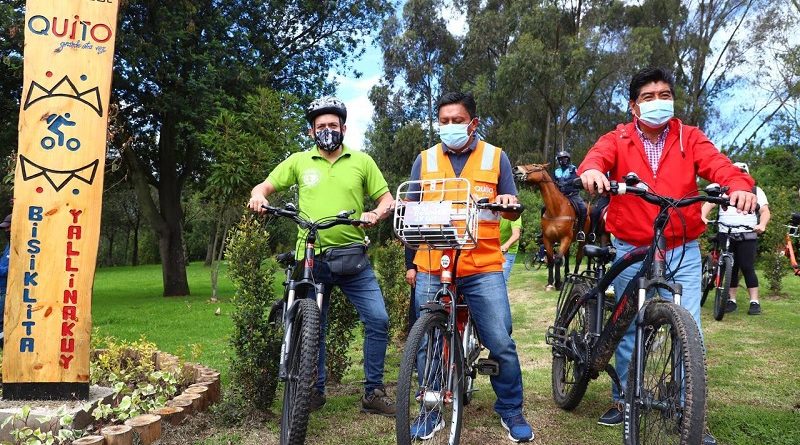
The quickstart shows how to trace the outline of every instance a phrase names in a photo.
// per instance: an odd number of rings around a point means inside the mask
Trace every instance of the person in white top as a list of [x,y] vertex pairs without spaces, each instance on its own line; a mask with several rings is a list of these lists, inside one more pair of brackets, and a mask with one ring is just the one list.
[[[738,212],[734,206],[719,210],[718,220],[723,226],[718,234],[720,245],[724,245],[725,239],[728,235],[726,226],[744,225],[753,227],[753,231],[738,227],[731,229],[730,242],[730,248],[734,258],[730,285],[729,298],[724,312],[732,312],[737,309],[736,298],[739,280],[739,270],[742,271],[750,298],[749,315],[759,315],[761,310],[758,287],[758,280],[755,270],[755,261],[758,244],[757,236],[765,231],[766,226],[770,219],[770,214],[767,197],[760,187],[755,187],[755,192],[760,209],[757,215]],[[705,224],[709,222],[707,215],[717,204],[704,203],[701,212],[701,217]],[[749,166],[741,161],[733,164],[742,169],[742,171],[749,174]]]

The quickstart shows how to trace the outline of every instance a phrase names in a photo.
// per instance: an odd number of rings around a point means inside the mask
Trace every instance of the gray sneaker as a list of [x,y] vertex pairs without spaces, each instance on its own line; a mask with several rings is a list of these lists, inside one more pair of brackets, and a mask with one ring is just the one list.
[[372,392],[363,396],[361,402],[361,411],[365,413],[382,415],[384,416],[391,417],[395,417],[395,405],[393,400],[389,397],[387,395],[384,387],[374,388]]
[[756,301],[752,301],[749,306],[748,313],[750,315],[760,315],[761,313],[761,308],[760,303]]
[[320,409],[324,406],[326,402],[326,398],[324,394],[320,392],[317,388],[312,388],[309,403],[309,409],[311,412],[316,411]]

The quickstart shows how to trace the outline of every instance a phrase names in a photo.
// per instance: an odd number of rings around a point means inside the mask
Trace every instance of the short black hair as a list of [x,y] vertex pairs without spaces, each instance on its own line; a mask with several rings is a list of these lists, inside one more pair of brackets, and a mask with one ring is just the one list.
[[650,67],[641,70],[634,74],[631,80],[629,88],[630,100],[634,102],[638,99],[642,87],[650,83],[662,81],[668,84],[673,97],[675,96],[674,85],[674,77],[671,71],[662,67]]
[[449,92],[442,95],[437,102],[437,116],[442,106],[458,103],[462,104],[466,109],[469,115],[473,120],[476,116],[476,103],[474,97],[471,93]]

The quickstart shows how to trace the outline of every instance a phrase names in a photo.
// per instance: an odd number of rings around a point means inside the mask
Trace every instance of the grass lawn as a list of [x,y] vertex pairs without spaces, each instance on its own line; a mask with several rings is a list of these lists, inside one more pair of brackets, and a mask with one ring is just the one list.
[[[800,325],[800,277],[786,277],[784,290],[791,296],[783,299],[762,297],[763,316],[747,316],[746,295],[740,291],[738,312],[727,315],[721,323],[712,319],[710,306],[703,309],[703,321],[706,340],[709,388],[708,423],[721,444],[799,444],[800,439],[800,348],[798,344]],[[95,285],[93,316],[95,325],[101,333],[134,340],[143,334],[162,349],[188,356],[195,345],[200,345],[199,361],[222,371],[225,377],[228,366],[232,285],[221,274],[220,303],[210,304],[209,269],[194,263],[189,268],[192,297],[161,298],[160,266],[99,269]],[[620,444],[621,429],[596,426],[596,419],[609,406],[610,379],[604,375],[592,382],[582,403],[573,412],[564,412],[553,405],[550,389],[550,351],[544,342],[544,332],[552,320],[557,293],[544,291],[546,271],[526,271],[519,263],[513,272],[510,287],[515,337],[520,355],[525,389],[525,411],[536,432],[535,444]],[[350,369],[343,384],[330,387],[328,402],[324,409],[312,415],[307,444],[394,444],[394,420],[358,413],[358,402],[361,392],[361,344],[353,344],[354,366]],[[478,378],[479,393],[467,409],[462,444],[507,443],[506,435],[492,409],[494,398],[487,376]],[[213,428],[201,433],[193,443],[206,445],[227,443],[248,444],[276,443],[277,424],[272,420],[263,425],[235,429]],[[390,345],[386,367],[386,382],[396,381],[401,345]],[[213,315],[219,306],[223,315]]]

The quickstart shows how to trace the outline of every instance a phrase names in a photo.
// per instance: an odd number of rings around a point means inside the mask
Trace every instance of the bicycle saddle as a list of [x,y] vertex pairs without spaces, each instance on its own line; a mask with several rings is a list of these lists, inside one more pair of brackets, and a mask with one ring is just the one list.
[[584,255],[591,258],[597,258],[603,261],[608,261],[613,259],[616,253],[614,248],[612,246],[600,247],[596,245],[588,244],[584,246]]
[[283,253],[276,256],[276,260],[281,266],[286,267],[291,266],[295,264],[295,250],[290,252]]

